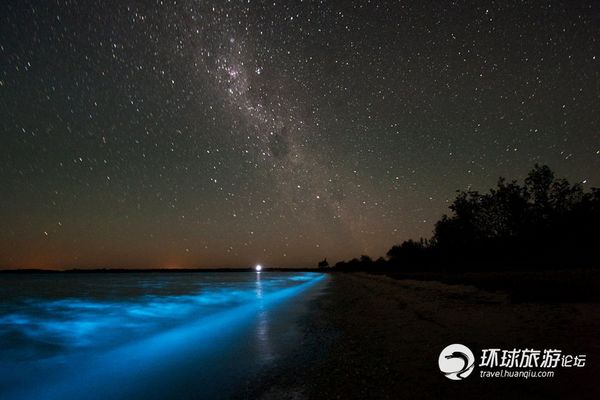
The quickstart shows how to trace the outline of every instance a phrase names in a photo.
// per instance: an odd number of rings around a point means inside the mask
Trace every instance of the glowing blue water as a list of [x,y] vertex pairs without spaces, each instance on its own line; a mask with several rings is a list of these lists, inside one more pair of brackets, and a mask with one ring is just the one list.
[[0,275],[0,395],[2,399],[157,398],[227,398],[285,354],[298,341],[297,318],[307,311],[307,302],[322,291],[326,280],[324,275],[315,273],[179,273],[165,274]]

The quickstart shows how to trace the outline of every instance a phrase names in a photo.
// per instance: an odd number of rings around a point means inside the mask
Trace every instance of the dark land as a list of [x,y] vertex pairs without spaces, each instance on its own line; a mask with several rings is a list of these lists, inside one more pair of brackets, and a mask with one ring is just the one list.
[[[600,387],[597,383],[600,353],[597,335],[600,330],[600,304],[596,301],[571,301],[556,298],[553,302],[535,300],[514,301],[511,285],[505,286],[508,290],[481,289],[488,285],[488,277],[465,275],[471,284],[450,284],[431,280],[397,279],[357,272],[332,274],[327,293],[315,301],[314,309],[305,322],[304,339],[298,344],[296,352],[248,384],[244,398],[278,399],[379,399],[422,398],[501,399],[507,398],[540,399],[569,398],[596,399],[600,396]],[[566,353],[587,354],[587,362],[584,368],[559,368],[553,378],[511,378],[483,379],[478,377],[479,369],[475,368],[472,376],[460,382],[450,381],[438,370],[437,361],[440,351],[450,343],[462,343],[474,350],[495,347],[507,349],[517,348],[560,349]],[[600,281],[598,272],[577,273],[556,271],[539,278],[558,286],[561,282],[565,287],[581,278],[594,281],[588,283],[599,289]],[[514,282],[514,275],[503,272],[496,275],[501,281]]]

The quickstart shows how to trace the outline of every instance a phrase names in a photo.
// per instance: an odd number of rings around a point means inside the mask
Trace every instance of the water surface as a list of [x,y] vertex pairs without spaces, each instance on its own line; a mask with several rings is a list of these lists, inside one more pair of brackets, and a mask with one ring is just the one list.
[[248,382],[265,371],[299,342],[299,319],[309,311],[308,302],[320,293],[326,284],[326,276],[318,273],[199,273],[9,274],[0,276],[0,398],[14,399],[23,398],[73,399],[78,398],[226,398],[244,389]]

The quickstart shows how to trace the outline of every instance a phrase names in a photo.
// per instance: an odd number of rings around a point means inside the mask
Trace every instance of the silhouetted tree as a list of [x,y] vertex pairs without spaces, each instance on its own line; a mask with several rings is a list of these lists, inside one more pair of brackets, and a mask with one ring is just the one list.
[[374,261],[373,266],[374,264],[375,269],[380,270],[381,270],[385,269],[387,265],[387,261],[382,257],[379,257],[378,259]]
[[548,166],[540,166],[535,164],[534,169],[530,172],[525,180],[525,189],[531,196],[535,207],[542,210],[547,208],[549,204],[549,195],[550,189],[554,181],[554,174]]
[[536,165],[526,178],[524,186],[520,186],[514,181],[508,183],[501,177],[496,187],[487,194],[481,194],[474,191],[460,192],[450,208],[453,213],[450,217],[445,215],[436,223],[433,240],[438,250],[442,252],[447,259],[468,261],[481,260],[501,261],[508,259],[519,261],[554,262],[577,258],[576,254],[579,250],[583,250],[581,246],[586,224],[578,214],[594,219],[592,208],[585,202],[593,196],[584,194],[580,184],[571,185],[566,179],[556,179],[550,167]]
[[388,261],[380,260],[374,262],[366,256],[338,265],[346,270],[397,268],[422,268],[432,266],[443,269],[452,264],[455,268],[482,268],[490,265],[496,268],[510,268],[522,265],[533,266],[544,266],[555,265],[565,267],[572,264],[600,266],[596,254],[600,244],[600,189],[593,188],[586,194],[580,184],[571,185],[566,179],[557,179],[549,167],[536,164],[526,177],[522,186],[515,181],[508,182],[500,177],[496,186],[486,193],[470,190],[457,192],[457,196],[449,208],[452,213],[443,216],[436,222],[432,239],[416,241],[408,240],[391,248],[387,253]]
[[426,261],[427,243],[422,237],[418,242],[414,241],[411,239],[405,241],[399,245],[393,246],[386,254],[392,264],[397,265],[402,265],[411,266],[417,264],[421,264]]
[[372,264],[373,262],[373,260],[367,255],[361,255],[360,259],[360,263],[365,266],[368,266]]

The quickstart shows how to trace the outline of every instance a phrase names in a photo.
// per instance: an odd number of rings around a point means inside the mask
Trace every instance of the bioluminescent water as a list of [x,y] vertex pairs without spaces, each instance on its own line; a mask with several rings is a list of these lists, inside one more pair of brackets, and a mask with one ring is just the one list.
[[318,273],[247,273],[68,274],[0,275],[0,399],[43,399],[228,398],[249,381],[265,371],[295,346],[299,345],[299,319],[309,310],[308,303],[321,293],[326,284],[326,276]]

